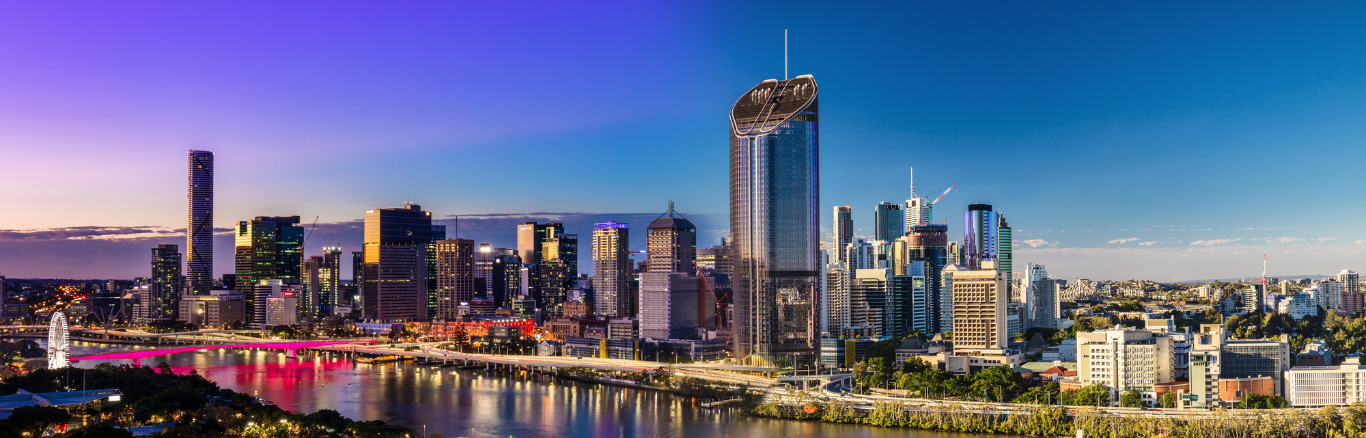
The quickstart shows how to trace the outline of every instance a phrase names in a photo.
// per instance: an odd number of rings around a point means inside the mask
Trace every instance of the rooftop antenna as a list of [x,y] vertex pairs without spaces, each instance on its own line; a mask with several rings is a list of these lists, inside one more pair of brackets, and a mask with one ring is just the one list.
[[913,166],[910,170],[910,198],[913,199],[919,198],[914,188]]
[[784,80],[789,80],[788,65],[788,31],[786,28],[784,31]]

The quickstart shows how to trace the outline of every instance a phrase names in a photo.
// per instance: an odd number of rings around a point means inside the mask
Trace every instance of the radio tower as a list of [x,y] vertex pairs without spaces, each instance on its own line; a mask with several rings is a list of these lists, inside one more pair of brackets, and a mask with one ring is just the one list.
[[1266,277],[1266,263],[1267,261],[1266,254],[1264,254],[1263,269],[1261,280],[1262,288],[1260,292],[1262,295],[1262,297],[1266,297],[1268,293]]

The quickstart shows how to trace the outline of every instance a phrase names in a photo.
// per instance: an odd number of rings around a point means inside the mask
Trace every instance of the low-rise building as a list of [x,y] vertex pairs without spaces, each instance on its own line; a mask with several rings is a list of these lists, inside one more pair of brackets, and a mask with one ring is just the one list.
[[1350,356],[1343,360],[1340,366],[1296,366],[1285,373],[1286,389],[1286,399],[1292,407],[1314,407],[1336,405],[1345,405],[1366,401],[1366,368],[1362,365],[1360,356]]

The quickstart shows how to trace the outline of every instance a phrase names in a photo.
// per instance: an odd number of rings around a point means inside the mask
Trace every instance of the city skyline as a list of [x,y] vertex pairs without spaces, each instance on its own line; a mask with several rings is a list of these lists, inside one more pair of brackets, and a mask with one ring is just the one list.
[[[475,222],[482,215],[545,217],[517,212],[556,211],[642,225],[648,222],[611,211],[649,216],[672,197],[699,226],[699,247],[716,243],[725,226],[725,160],[718,127],[735,92],[766,78],[781,79],[781,31],[792,28],[792,75],[812,73],[827,89],[822,152],[821,231],[829,234],[831,206],[852,205],[856,236],[871,236],[875,204],[905,200],[912,165],[923,194],[960,183],[936,208],[935,220],[950,223],[950,236],[962,235],[955,220],[972,203],[992,204],[1012,217],[1017,265],[1039,263],[1061,278],[1182,280],[1257,276],[1259,255],[1269,253],[1271,276],[1330,274],[1359,266],[1366,251],[1366,229],[1350,220],[1257,207],[1275,201],[1328,206],[1338,187],[1361,187],[1363,176],[1327,165],[1358,160],[1363,152],[1347,146],[1366,134],[1353,125],[1364,89],[1355,78],[1366,69],[1350,47],[1363,36],[1330,24],[1304,33],[1304,11],[1242,11],[1200,23],[1224,11],[1214,7],[1189,10],[1187,19],[1165,18],[1158,11],[1083,7],[1092,18],[1105,11],[1136,17],[1108,30],[1008,7],[985,12],[950,6],[901,6],[916,27],[895,39],[896,29],[839,35],[857,22],[854,10],[822,15],[820,7],[758,26],[687,38],[689,28],[724,29],[708,11],[747,12],[752,5],[644,5],[620,13],[562,10],[531,14],[527,19],[551,25],[509,44],[546,59],[524,59],[516,66],[536,71],[558,62],[555,73],[584,85],[570,91],[491,78],[504,70],[486,68],[462,77],[436,78],[453,65],[423,63],[437,58],[429,48],[409,53],[416,61],[267,98],[298,81],[290,75],[260,76],[272,68],[296,65],[253,38],[234,45],[205,34],[188,41],[221,47],[226,59],[255,61],[211,76],[212,58],[171,59],[191,48],[152,38],[186,32],[223,7],[186,5],[129,16],[147,20],[179,14],[186,22],[152,34],[110,27],[93,12],[56,11],[39,5],[6,6],[19,21],[0,27],[8,42],[47,28],[84,30],[39,41],[93,63],[101,82],[48,74],[71,66],[32,47],[5,47],[3,61],[33,68],[0,74],[0,87],[16,90],[0,104],[0,145],[19,163],[61,159],[69,174],[53,179],[48,166],[15,166],[0,175],[0,202],[16,213],[0,218],[0,273],[15,277],[130,278],[145,271],[147,247],[184,243],[183,154],[191,148],[215,152],[214,225],[220,230],[257,216],[316,216],[339,233],[314,236],[305,256],[319,255],[328,238],[354,241],[343,250],[359,250],[359,235],[346,237],[366,209],[419,202],[441,219],[455,214]],[[582,170],[608,152],[629,151],[609,159],[630,183],[593,193],[576,182],[552,188],[511,184],[496,189],[490,178],[434,179],[436,163],[508,163],[518,147],[530,153],[558,151],[553,168],[568,169],[592,186],[609,181]],[[321,43],[269,20],[254,23],[295,49],[319,49],[311,68],[355,67],[331,56],[350,53],[372,62],[396,56],[357,49],[354,38]],[[574,115],[509,135],[496,133],[508,111],[493,96],[548,92],[553,110]],[[576,34],[565,45],[536,46],[558,28],[549,16],[557,12],[603,24],[625,24],[636,37],[625,50],[646,57],[632,63],[612,37]],[[318,109],[337,98],[345,106],[383,102],[393,92],[393,114],[430,110],[457,120],[477,108],[489,113],[449,128],[433,117],[406,124],[382,112]],[[376,43],[395,44],[428,35],[477,61],[507,61],[460,42],[469,34],[446,34],[432,21]],[[628,75],[674,78],[687,74],[701,79],[661,92],[680,105],[666,108],[639,98],[654,85]],[[359,19],[357,10],[343,8],[325,13],[315,30],[334,36],[333,24]],[[334,187],[302,197],[261,184],[326,182]],[[386,168],[432,154],[403,172],[357,178],[357,163]],[[316,163],[284,177],[260,161],[267,151],[273,159]],[[634,137],[643,129],[669,129],[679,135],[626,146],[615,138]],[[187,80],[173,80],[128,64],[131,60],[186,70]],[[258,109],[277,104],[304,116],[296,127],[266,120],[283,115]],[[113,57],[79,41],[101,32],[117,41]],[[214,245],[214,276],[220,278],[231,258],[220,235]],[[115,104],[129,92],[159,89],[164,85],[191,97],[157,93],[131,100],[127,109]],[[1045,58],[1077,73],[1023,59],[1030,46],[1046,43]],[[980,156],[995,176],[965,176],[961,163]],[[889,74],[911,74],[903,89],[864,85]],[[668,167],[647,165],[680,147],[695,152]],[[364,115],[376,121],[340,131],[358,140],[339,141],[330,128],[352,125]],[[417,6],[439,17],[458,17],[461,7]],[[1150,25],[1174,30],[1144,42],[1134,38]],[[1054,25],[1057,34],[1024,31],[1020,41],[1003,41],[1004,34]],[[377,35],[399,21],[363,19]],[[414,95],[433,90],[452,103],[436,104]],[[721,47],[724,41],[746,41],[745,56]],[[1093,52],[1106,43],[1126,49],[1123,56]],[[1333,212],[1350,218],[1362,209],[1349,202]],[[1203,39],[1197,48],[1170,44],[1183,36]],[[631,115],[607,107],[633,103],[646,105]],[[487,237],[498,247],[513,247],[500,231]],[[1094,31],[1095,43],[1059,38]],[[98,121],[116,108],[128,114],[110,118],[128,127]],[[1250,28],[1270,15],[1280,18],[1272,28]],[[943,24],[920,23],[919,13],[941,17]],[[456,83],[480,83],[487,91],[454,88]],[[469,30],[496,35],[495,22]],[[1015,76],[995,72],[1004,66],[1022,67]],[[412,88],[382,85],[417,78]],[[465,123],[490,126],[461,135]],[[905,54],[908,60],[889,61],[880,53]],[[1025,14],[1030,24],[1013,23],[1012,12]],[[211,87],[244,93],[235,100]],[[195,100],[225,105],[212,111]],[[652,18],[632,25],[626,16]],[[1273,48],[1254,51],[1258,41]]]

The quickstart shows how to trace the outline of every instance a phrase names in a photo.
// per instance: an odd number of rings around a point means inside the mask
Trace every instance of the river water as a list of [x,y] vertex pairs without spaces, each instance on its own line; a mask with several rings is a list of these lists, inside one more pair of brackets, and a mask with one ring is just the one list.
[[[331,408],[350,418],[399,424],[451,437],[778,437],[782,438],[853,437],[971,438],[980,435],[970,435],[744,417],[732,411],[693,408],[688,400],[657,392],[575,382],[545,377],[516,377],[506,373],[431,367],[411,363],[355,364],[338,356],[313,355],[295,360],[278,351],[221,349],[178,354],[143,360],[149,366],[165,361],[179,374],[193,369],[227,389],[256,395],[296,414]],[[73,342],[72,356],[135,350],[144,347]],[[77,362],[76,367],[92,368],[97,363]],[[119,365],[130,361],[112,361]]]

